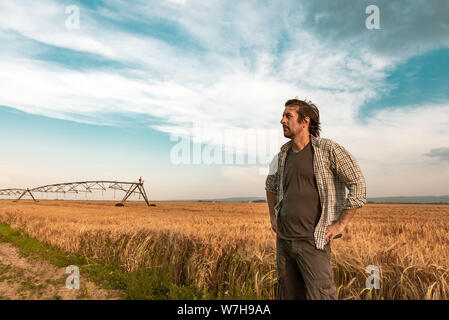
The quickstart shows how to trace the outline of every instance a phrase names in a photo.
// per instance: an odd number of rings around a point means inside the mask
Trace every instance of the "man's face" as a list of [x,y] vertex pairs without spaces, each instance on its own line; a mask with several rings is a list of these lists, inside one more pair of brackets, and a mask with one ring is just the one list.
[[298,123],[298,117],[299,117],[296,106],[286,106],[282,118],[280,122],[282,124],[284,136],[287,138],[293,139],[296,135],[300,133],[304,130],[307,130],[307,125],[305,129],[304,127],[305,123],[304,120],[302,123]]

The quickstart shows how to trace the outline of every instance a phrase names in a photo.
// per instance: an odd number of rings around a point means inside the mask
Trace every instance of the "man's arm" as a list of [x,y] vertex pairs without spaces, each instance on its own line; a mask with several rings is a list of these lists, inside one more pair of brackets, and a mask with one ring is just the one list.
[[277,203],[277,194],[279,186],[278,160],[278,155],[279,154],[275,155],[270,164],[269,171],[265,183],[265,187],[271,223],[273,231],[277,233],[277,222],[274,208]]
[[342,211],[338,220],[327,227],[326,232],[325,239],[329,238],[330,246],[335,236],[342,233],[355,213],[357,209],[363,206],[366,202],[366,183],[358,163],[350,153],[340,145],[337,145],[332,152],[332,166],[333,170],[344,182],[349,191]]
[[354,157],[343,147],[337,144],[336,143],[331,153],[331,162],[334,173],[340,177],[344,182],[349,192],[345,200],[343,210],[357,209],[363,206],[366,202],[366,181],[358,164]]
[[267,191],[266,192],[267,200],[269,210],[271,225],[272,225],[272,229],[276,234],[277,232],[277,222],[274,208],[277,202],[277,195],[271,192]]

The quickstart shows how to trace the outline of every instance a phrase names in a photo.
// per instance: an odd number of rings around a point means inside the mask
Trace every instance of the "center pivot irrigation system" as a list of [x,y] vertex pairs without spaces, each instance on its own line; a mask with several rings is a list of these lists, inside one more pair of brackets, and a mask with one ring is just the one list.
[[126,201],[132,194],[140,194],[143,198],[148,206],[150,206],[145,190],[143,186],[143,182],[140,178],[138,182],[128,182],[106,181],[88,181],[64,183],[55,184],[42,186],[31,189],[0,189],[0,195],[9,196],[20,196],[14,201],[19,201],[27,194],[29,194],[33,200],[37,202],[36,198],[34,197],[33,193],[72,193],[76,194],[81,193],[91,193],[94,191],[106,191],[109,189],[124,191],[125,195],[121,202],[122,203]]

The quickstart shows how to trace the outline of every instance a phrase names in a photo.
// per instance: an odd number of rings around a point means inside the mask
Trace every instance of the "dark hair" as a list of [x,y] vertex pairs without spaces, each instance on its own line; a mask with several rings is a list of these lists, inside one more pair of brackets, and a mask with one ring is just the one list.
[[285,107],[290,106],[297,106],[297,112],[299,116],[297,121],[300,122],[306,117],[310,117],[309,131],[313,136],[318,137],[320,133],[321,128],[320,127],[319,115],[319,111],[316,105],[309,100],[290,99],[285,103]]

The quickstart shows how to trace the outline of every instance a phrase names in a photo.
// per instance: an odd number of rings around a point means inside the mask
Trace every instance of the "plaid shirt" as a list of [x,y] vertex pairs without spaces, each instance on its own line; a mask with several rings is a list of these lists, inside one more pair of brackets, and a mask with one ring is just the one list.
[[[316,137],[310,134],[312,146],[314,150],[313,167],[322,209],[320,219],[314,230],[314,236],[316,248],[323,250],[326,243],[325,236],[327,226],[333,222],[338,220],[342,211],[348,209],[353,209],[361,207],[366,203],[366,185],[364,177],[356,161],[350,153],[340,145],[332,140]],[[277,202],[275,206],[275,212],[277,218],[282,206],[283,194],[283,176],[286,157],[289,149],[294,142],[291,140],[282,146],[279,153],[272,160],[266,182],[265,190],[277,195]],[[346,186],[350,192],[346,197]]]

